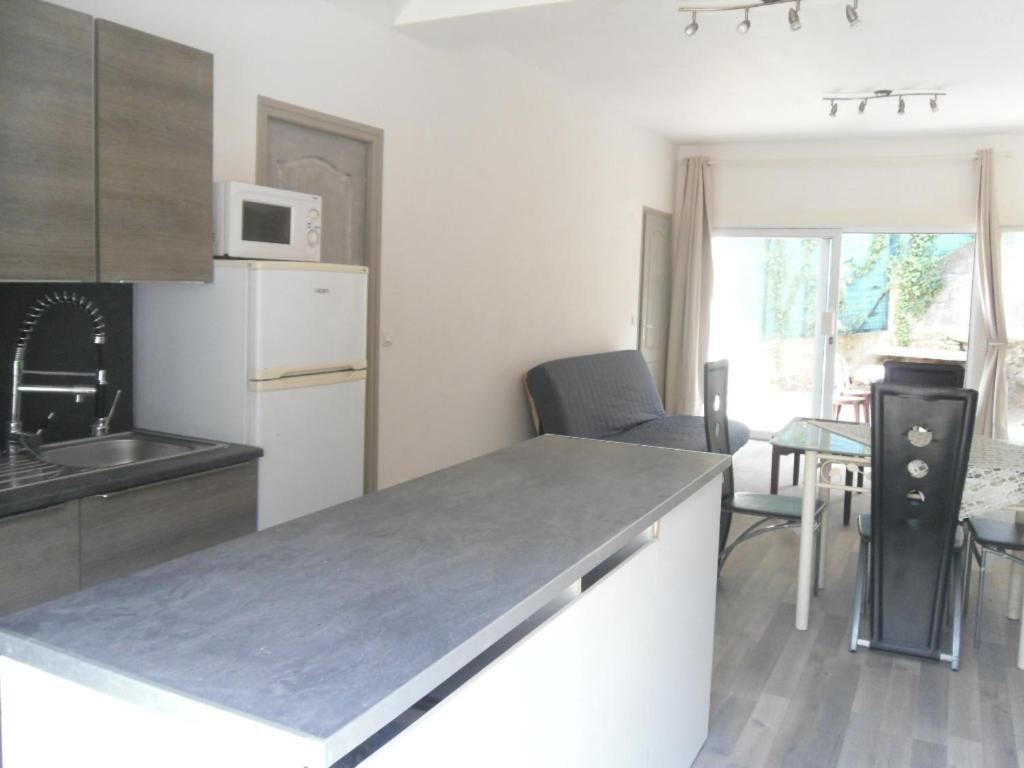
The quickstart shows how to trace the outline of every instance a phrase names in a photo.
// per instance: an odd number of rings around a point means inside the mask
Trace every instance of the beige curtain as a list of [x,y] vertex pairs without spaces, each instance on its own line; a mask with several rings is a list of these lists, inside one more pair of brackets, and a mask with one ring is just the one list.
[[1002,294],[1001,234],[994,189],[992,149],[979,152],[980,174],[977,231],[977,275],[978,305],[981,311],[985,331],[976,342],[985,345],[984,358],[980,380],[976,433],[1003,439],[1007,436],[1007,331]]
[[682,159],[677,168],[672,247],[672,283],[666,379],[666,408],[670,414],[698,414],[702,406],[703,365],[707,360],[713,273],[711,251],[711,185],[709,160],[705,157]]

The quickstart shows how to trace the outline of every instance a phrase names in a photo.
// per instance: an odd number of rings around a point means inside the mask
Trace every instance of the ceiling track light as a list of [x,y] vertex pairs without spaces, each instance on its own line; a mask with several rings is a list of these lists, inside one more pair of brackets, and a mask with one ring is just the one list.
[[788,20],[792,31],[799,31],[802,26],[799,14],[800,6],[800,2],[798,0],[794,7],[790,8],[788,14]]
[[939,98],[948,95],[944,91],[912,91],[896,92],[892,90],[886,89],[884,90],[877,90],[869,94],[837,94],[822,96],[823,101],[829,102],[829,117],[836,117],[838,110],[839,102],[850,101],[858,101],[857,114],[865,114],[869,101],[884,99],[897,99],[897,114],[902,116],[906,114],[908,100],[916,98],[928,98],[930,108],[933,113],[939,110]]
[[[684,34],[688,37],[693,37],[700,28],[697,19],[697,13],[711,13],[744,11],[743,19],[737,26],[737,32],[741,34],[747,34],[751,28],[750,10],[776,6],[791,5],[788,14],[788,23],[792,31],[799,31],[802,27],[800,15],[800,8],[802,0],[761,0],[757,2],[740,3],[722,6],[691,5],[678,6],[678,12],[691,14],[691,21],[684,29]],[[852,0],[846,7],[845,11],[846,19],[851,27],[858,25],[860,21],[858,9],[859,0]]]
[[744,19],[737,26],[737,31],[741,34],[747,34],[751,26],[751,23],[749,19],[749,8],[745,10],[744,15]]
[[860,19],[858,9],[859,0],[853,0],[853,3],[847,4],[845,13],[848,24],[852,27],[856,26],[860,23]]
[[699,25],[697,21],[697,13],[695,10],[692,14],[692,18],[690,24],[687,25],[684,30],[684,34],[689,37],[691,37],[695,35],[699,29]]

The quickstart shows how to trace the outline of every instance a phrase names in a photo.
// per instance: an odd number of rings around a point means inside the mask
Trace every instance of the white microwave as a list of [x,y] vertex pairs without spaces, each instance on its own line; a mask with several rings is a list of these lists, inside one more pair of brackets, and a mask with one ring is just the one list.
[[320,196],[234,181],[215,182],[214,201],[215,255],[245,259],[267,259],[318,262],[321,258],[321,233],[322,201]]

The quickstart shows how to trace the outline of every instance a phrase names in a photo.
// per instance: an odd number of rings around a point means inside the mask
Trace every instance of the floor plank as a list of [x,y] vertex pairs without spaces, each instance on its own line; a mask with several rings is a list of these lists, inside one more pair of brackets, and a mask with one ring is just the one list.
[[[798,538],[794,531],[772,532],[739,546],[726,564],[719,583],[711,727],[711,735],[694,765],[699,768],[826,767],[1024,768],[1024,673],[1014,667],[1020,624],[1005,618],[1010,572],[1004,563],[990,567],[983,611],[983,641],[977,654],[973,649],[973,613],[977,582],[975,571],[959,673],[947,665],[865,650],[849,653],[849,638],[858,538],[853,528],[842,527],[842,495],[832,496],[828,533],[827,588],[813,599],[809,630],[801,633],[794,629]],[[767,491],[771,449],[765,442],[751,441],[734,459],[736,483],[739,490]],[[867,497],[855,497],[854,514],[868,509]],[[797,496],[800,488],[784,486],[781,493]],[[734,537],[745,526],[738,519],[733,526]]]

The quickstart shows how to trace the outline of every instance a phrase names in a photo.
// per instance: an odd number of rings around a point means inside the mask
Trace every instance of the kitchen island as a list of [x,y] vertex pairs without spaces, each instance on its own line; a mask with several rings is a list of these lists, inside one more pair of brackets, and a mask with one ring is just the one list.
[[708,732],[721,476],[730,459],[716,455],[546,435],[303,518],[129,576],[8,617],[0,623],[0,681],[4,766],[14,768],[61,765],[317,768],[332,766],[677,766],[691,763]]

